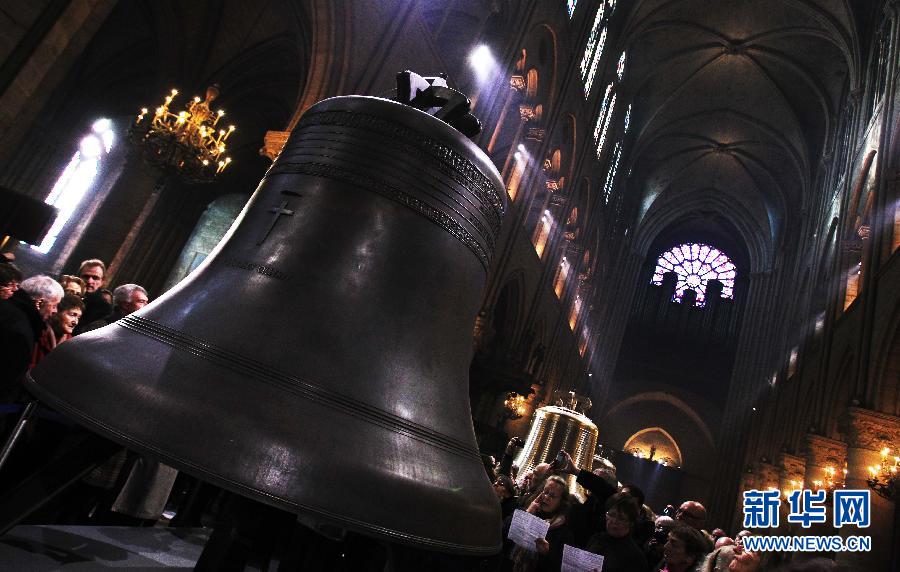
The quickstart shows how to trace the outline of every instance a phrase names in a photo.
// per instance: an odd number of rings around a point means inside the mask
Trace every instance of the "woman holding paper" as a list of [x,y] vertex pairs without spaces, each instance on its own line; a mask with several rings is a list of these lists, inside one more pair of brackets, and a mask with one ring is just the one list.
[[540,538],[535,541],[535,552],[518,546],[513,549],[511,556],[514,572],[544,572],[559,571],[561,564],[564,545],[572,543],[572,533],[566,523],[566,517],[571,501],[566,482],[561,478],[555,475],[547,478],[542,491],[528,507],[526,511],[548,522],[549,528],[545,538]]

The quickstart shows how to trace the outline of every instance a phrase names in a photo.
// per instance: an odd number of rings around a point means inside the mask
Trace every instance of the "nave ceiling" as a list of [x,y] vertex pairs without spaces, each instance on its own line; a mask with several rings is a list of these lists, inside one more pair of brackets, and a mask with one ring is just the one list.
[[833,140],[840,131],[839,121],[848,95],[859,80],[856,18],[860,18],[848,2],[837,0],[757,0],[710,2],[706,0],[643,0],[629,11],[619,44],[628,51],[628,86],[634,103],[628,189],[640,225],[638,229],[644,251],[664,228],[692,216],[726,219],[746,244],[751,265],[756,269],[769,267],[780,245],[798,229],[803,216],[813,207]]

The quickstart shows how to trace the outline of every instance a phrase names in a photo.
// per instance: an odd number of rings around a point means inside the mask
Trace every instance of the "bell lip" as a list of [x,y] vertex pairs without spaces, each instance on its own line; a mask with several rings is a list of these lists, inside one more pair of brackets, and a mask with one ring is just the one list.
[[23,379],[25,388],[41,402],[64,414],[74,421],[88,429],[119,444],[158,459],[168,465],[223,488],[280,509],[296,514],[301,513],[315,517],[321,522],[333,525],[366,535],[418,548],[449,554],[484,557],[496,555],[502,550],[503,541],[493,546],[480,546],[464,545],[415,535],[386,527],[372,525],[355,519],[344,517],[310,506],[294,503],[240,483],[223,478],[187,460],[172,456],[153,446],[134,439],[96,420],[44,391],[28,371]]

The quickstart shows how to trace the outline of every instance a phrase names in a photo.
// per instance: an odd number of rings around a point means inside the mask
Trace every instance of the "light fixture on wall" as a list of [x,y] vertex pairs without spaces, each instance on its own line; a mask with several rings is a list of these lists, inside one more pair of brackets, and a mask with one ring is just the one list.
[[824,477],[821,479],[813,480],[812,483],[815,490],[824,490],[829,494],[838,488],[844,488],[846,479],[847,469],[843,469],[843,479],[839,479],[837,476],[838,472],[836,468],[832,466],[827,466],[824,470]]
[[192,182],[210,182],[232,162],[231,158],[225,155],[227,138],[237,129],[233,124],[225,128],[218,125],[226,113],[222,110],[213,111],[209,104],[219,96],[219,87],[215,85],[208,87],[204,99],[197,97],[187,104],[186,110],[175,113],[168,109],[179,92],[174,88],[165,98],[163,104],[156,108],[151,115],[147,108],[142,108],[130,131],[131,138],[142,147],[145,155],[152,163],[170,170],[183,179]]
[[804,487],[803,479],[799,480],[792,479],[789,481],[790,485],[790,490],[784,490],[782,493],[785,499],[789,499],[791,494],[795,491],[802,490]]
[[504,402],[504,414],[507,419],[518,419],[524,416],[527,412],[527,405],[525,397],[515,392],[510,392]]
[[867,483],[870,488],[879,495],[889,500],[894,500],[898,495],[898,489],[900,489],[900,457],[891,455],[891,449],[886,447],[881,450],[881,460],[879,464],[868,467],[869,475]]

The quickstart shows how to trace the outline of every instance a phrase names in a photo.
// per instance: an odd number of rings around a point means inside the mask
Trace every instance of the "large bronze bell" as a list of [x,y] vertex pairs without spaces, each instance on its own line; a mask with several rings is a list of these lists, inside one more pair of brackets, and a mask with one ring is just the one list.
[[[590,399],[570,393],[565,396],[559,396],[555,405],[541,407],[535,411],[531,427],[523,449],[515,460],[521,475],[539,464],[553,462],[560,450],[568,452],[579,469],[591,471],[598,437],[598,428],[583,412],[590,407]],[[576,482],[575,476],[571,475],[566,478],[571,493],[582,496],[583,492]]]
[[419,110],[384,99],[354,96],[328,99],[309,108],[226,237],[196,272],[147,307],[105,328],[79,336],[55,349],[29,376],[25,384],[40,399],[101,435],[235,492],[328,524],[432,550],[473,555],[496,553],[501,543],[499,507],[476,449],[467,390],[473,326],[505,206],[505,192],[495,167],[476,146],[447,124]]

